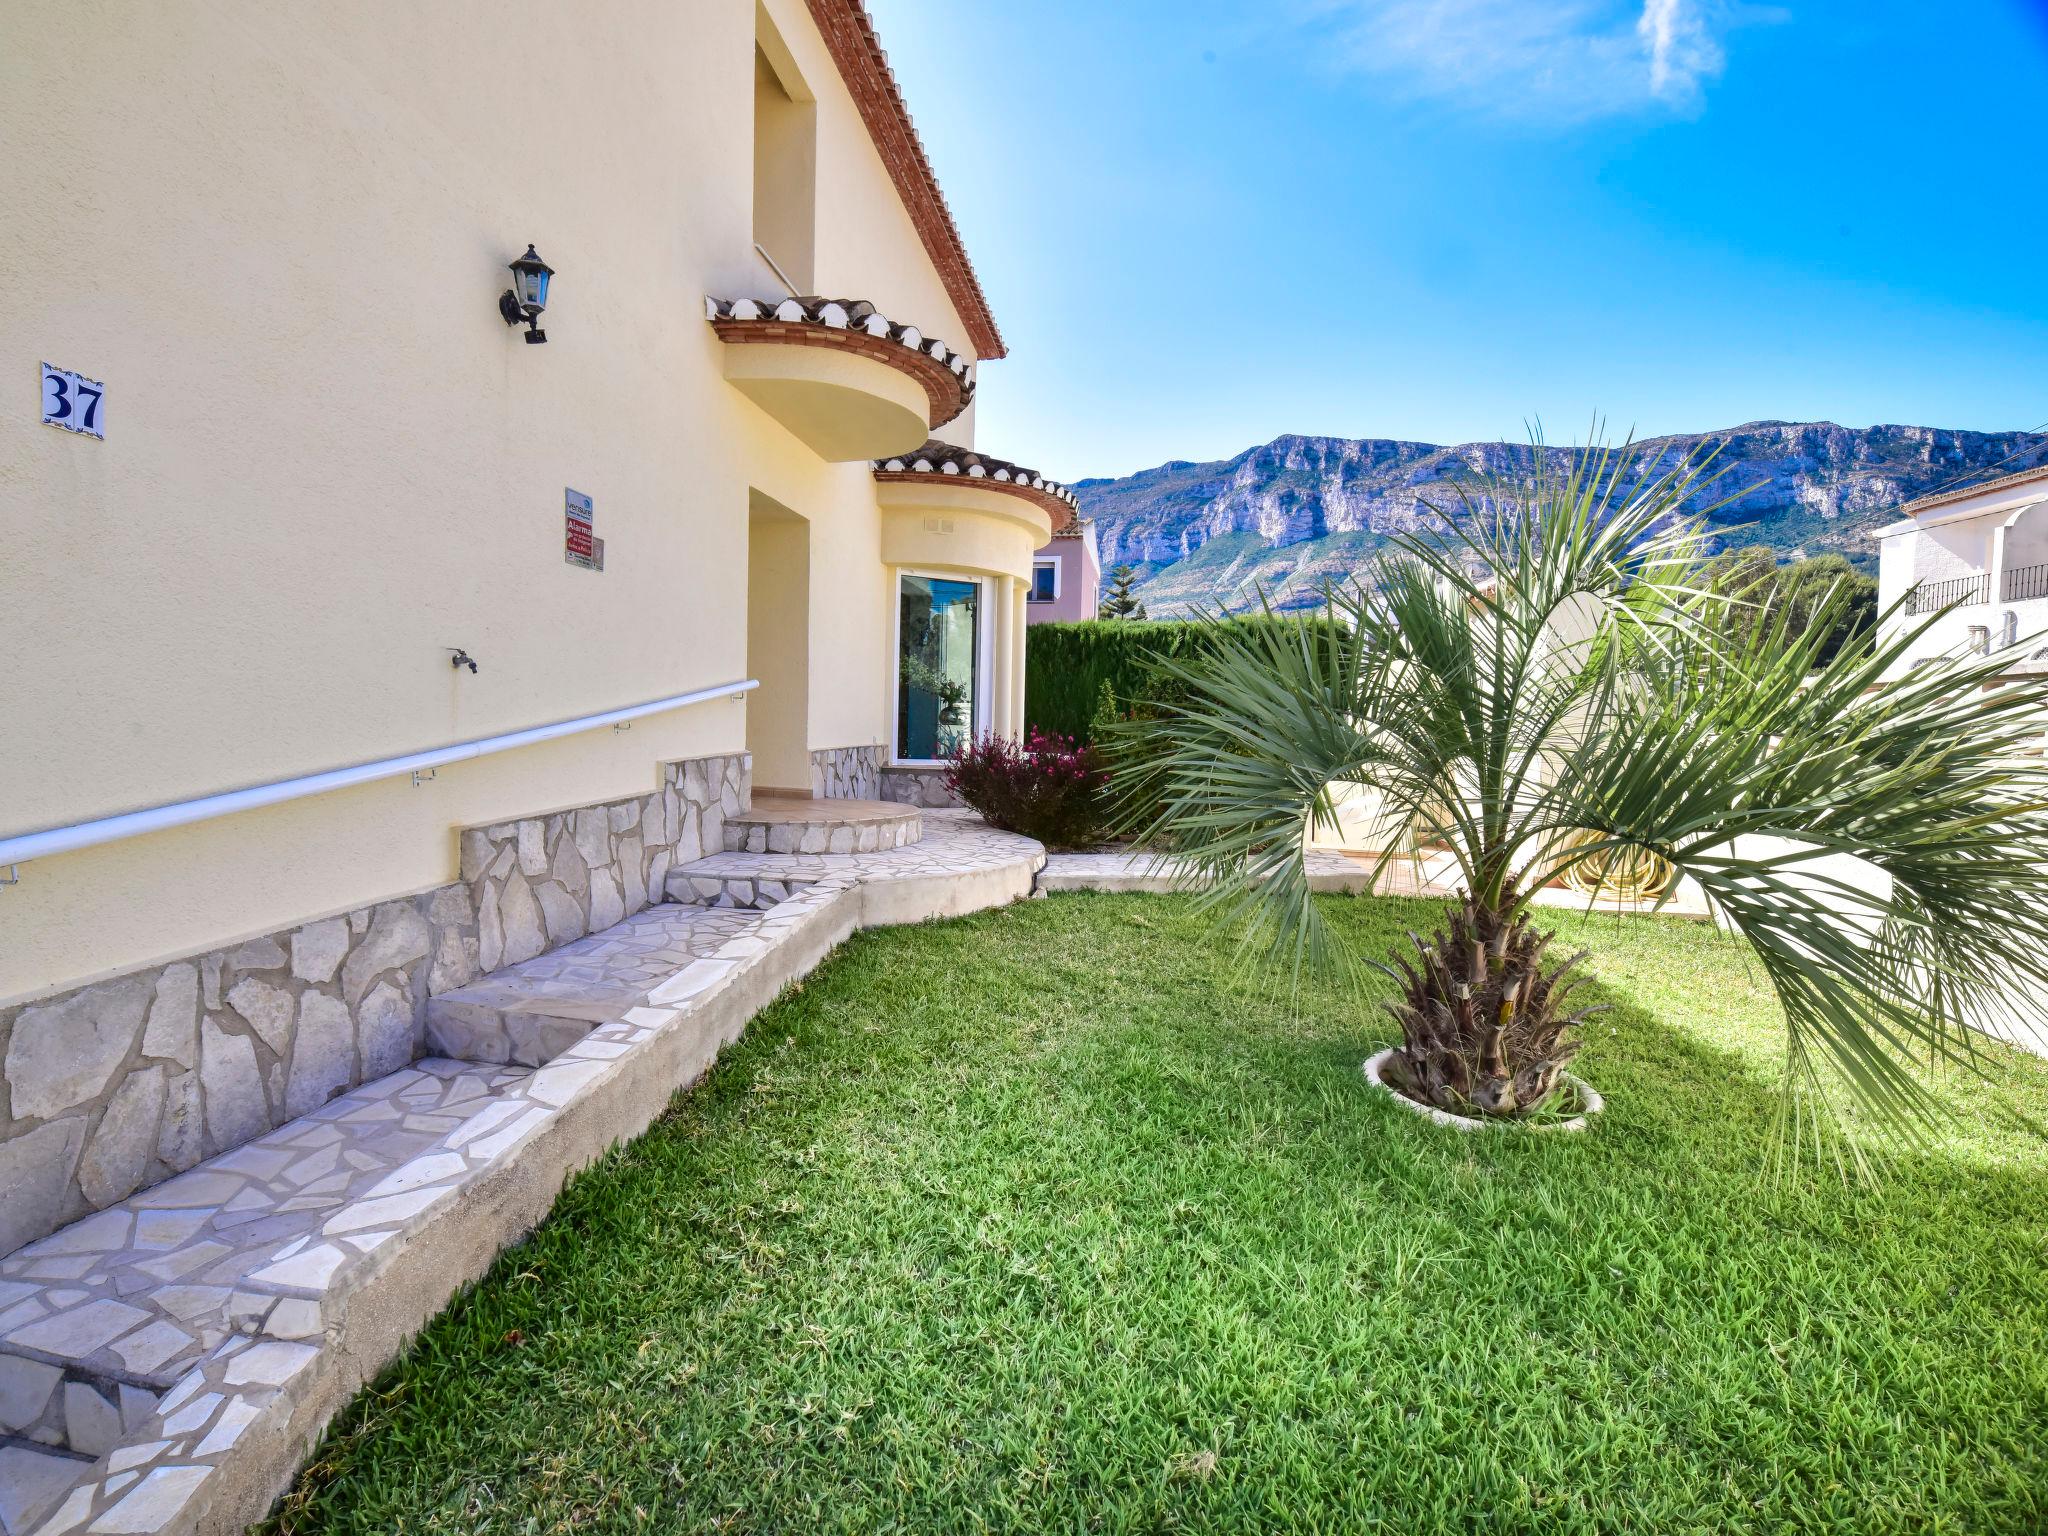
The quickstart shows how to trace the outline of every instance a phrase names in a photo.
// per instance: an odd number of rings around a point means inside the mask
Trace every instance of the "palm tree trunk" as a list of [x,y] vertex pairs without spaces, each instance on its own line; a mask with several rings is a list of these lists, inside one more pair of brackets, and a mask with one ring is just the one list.
[[1587,954],[1583,951],[1546,970],[1542,960],[1552,935],[1535,930],[1510,883],[1498,905],[1464,893],[1447,926],[1425,939],[1410,932],[1420,965],[1394,956],[1404,995],[1386,1005],[1402,1027],[1405,1043],[1388,1064],[1387,1079],[1412,1098],[1457,1113],[1515,1117],[1533,1111],[1554,1091],[1562,1071],[1580,1047],[1564,1033],[1598,1007],[1565,1014],[1562,1004],[1582,978],[1567,975]]

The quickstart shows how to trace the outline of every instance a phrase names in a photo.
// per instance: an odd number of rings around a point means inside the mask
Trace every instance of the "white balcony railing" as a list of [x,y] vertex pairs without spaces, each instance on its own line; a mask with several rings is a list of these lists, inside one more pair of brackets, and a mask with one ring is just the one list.
[[2048,564],[2037,564],[2018,568],[2007,568],[2003,574],[2002,601],[2011,602],[2048,598]]
[[1989,601],[1989,573],[1980,573],[1940,582],[1918,584],[1909,595],[1906,611],[1909,615],[1931,613],[1953,605],[1983,604]]

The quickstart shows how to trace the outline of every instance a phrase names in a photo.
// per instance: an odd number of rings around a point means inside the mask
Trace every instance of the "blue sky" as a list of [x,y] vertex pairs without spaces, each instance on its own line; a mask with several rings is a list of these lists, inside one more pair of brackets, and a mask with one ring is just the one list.
[[1554,440],[1580,437],[1597,410],[1616,434],[1710,429],[1767,417],[2011,430],[2048,423],[2048,0],[1251,0],[868,0],[1013,355],[982,372],[978,446],[1066,479],[1227,455],[1285,432],[1457,441],[1520,436],[1535,417]]

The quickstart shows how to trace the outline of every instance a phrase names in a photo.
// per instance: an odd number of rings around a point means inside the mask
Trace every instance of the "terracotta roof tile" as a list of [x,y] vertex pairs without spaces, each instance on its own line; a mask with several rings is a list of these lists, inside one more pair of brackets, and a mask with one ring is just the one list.
[[890,321],[869,301],[806,296],[780,299],[754,298],[723,299],[706,295],[706,318],[715,325],[751,322],[812,327],[898,343],[917,352],[953,376],[959,399],[933,418],[935,424],[954,419],[972,401],[975,388],[970,359],[941,340],[925,335],[917,326]]
[[2048,480],[2048,465],[2041,465],[1952,490],[1922,497],[1905,504],[1903,510],[1908,513],[1915,513],[1941,506],[1950,505],[1989,492],[1996,491],[2038,480]]
[[1021,486],[1053,498],[1067,507],[1069,522],[1077,516],[1078,501],[1070,490],[1035,471],[995,457],[932,439],[915,451],[872,463],[877,474],[928,473],[986,479]]

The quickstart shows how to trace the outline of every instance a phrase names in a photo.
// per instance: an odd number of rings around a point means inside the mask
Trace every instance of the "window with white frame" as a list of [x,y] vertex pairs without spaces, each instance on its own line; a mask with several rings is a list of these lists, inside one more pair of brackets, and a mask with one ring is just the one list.
[[1037,603],[1051,603],[1059,597],[1060,563],[1055,559],[1035,560],[1027,601]]
[[899,761],[924,762],[941,760],[970,741],[985,712],[981,682],[984,672],[981,585],[978,581],[905,573],[899,577],[898,610],[896,757]]

